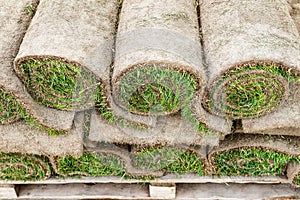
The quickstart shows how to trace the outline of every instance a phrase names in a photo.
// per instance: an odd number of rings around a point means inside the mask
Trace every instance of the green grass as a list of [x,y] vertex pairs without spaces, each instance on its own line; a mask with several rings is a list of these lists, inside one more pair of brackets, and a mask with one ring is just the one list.
[[218,168],[218,173],[221,175],[226,175],[233,176],[237,175],[246,176],[254,176],[275,175],[279,175],[284,173],[285,168],[290,161],[299,162],[300,164],[300,158],[289,156],[282,153],[278,153],[270,150],[256,148],[252,149],[236,149],[228,151],[222,153],[217,155],[214,160]]
[[33,155],[26,155],[15,153],[0,153],[0,179],[3,180],[13,180],[32,181],[41,180],[46,178],[50,175],[51,171],[49,164],[44,157]]
[[117,123],[125,127],[129,127],[134,128],[137,130],[142,130],[147,128],[146,126],[133,122],[127,120],[114,115],[111,110],[108,106],[107,100],[103,97],[105,96],[102,91],[102,87],[100,86],[98,86],[97,95],[95,101],[95,107],[96,109],[102,117],[104,119],[110,123]]
[[28,124],[40,130],[46,131],[51,135],[58,135],[65,134],[65,131],[52,129],[43,125],[39,124],[32,116],[30,116],[26,110],[18,101],[13,95],[6,92],[2,89],[0,89],[0,124],[11,123],[15,121],[20,118],[22,119]]
[[135,165],[140,168],[157,171],[163,171],[169,173],[175,173],[179,174],[188,173],[196,173],[199,175],[204,175],[203,164],[201,160],[198,156],[191,152],[187,150],[175,148],[161,147],[163,148],[155,148],[143,150],[137,153],[134,161]]
[[20,105],[14,97],[10,94],[6,92],[2,89],[0,89],[0,124],[2,124],[12,122],[18,119],[19,117],[19,111],[21,106]]
[[29,5],[24,7],[24,12],[31,16],[33,16],[35,14],[36,10],[35,5]]
[[142,128],[140,126],[120,118],[113,115],[104,96],[102,89],[102,85],[96,80],[95,76],[80,67],[76,65],[52,59],[28,59],[20,63],[20,69],[25,78],[25,83],[30,93],[37,101],[46,106],[62,110],[71,110],[79,108],[82,109],[96,106],[97,109],[102,117],[109,122],[113,123],[117,122],[125,126],[133,126],[138,128]]
[[121,78],[119,82],[119,91],[120,98],[123,104],[127,106],[129,110],[134,112],[141,113],[150,113],[161,114],[168,113],[174,111],[178,111],[182,105],[190,101],[193,95],[197,88],[197,83],[195,79],[190,74],[172,70],[172,69],[158,67],[152,66],[144,66],[146,67],[141,67],[128,73]]
[[[209,95],[209,102],[207,106],[209,109],[222,114],[228,117],[237,118],[249,118],[261,116],[277,108],[284,98],[285,92],[281,82],[276,77],[278,76],[283,78],[288,82],[292,81],[300,83],[300,77],[294,74],[290,71],[286,70],[279,66],[267,66],[259,65],[255,66],[251,65],[247,65],[230,71],[223,75],[221,79],[214,84]],[[258,70],[262,70],[264,74],[254,73]],[[216,92],[224,94],[218,94],[217,98],[213,98]],[[230,80],[232,76],[237,76],[237,78]],[[246,73],[248,74],[240,75],[242,73]]]
[[153,83],[155,84],[144,85],[146,86],[141,86],[137,91],[132,94],[129,100],[129,109],[132,110],[136,110],[149,113],[149,112],[154,113],[165,112],[172,112],[172,110],[179,106],[180,103],[178,98],[174,94],[171,89],[166,87],[162,85],[160,85]]
[[296,178],[296,183],[295,181],[296,185],[299,185],[300,187],[300,173]]
[[124,167],[122,162],[118,157],[111,155],[98,155],[90,153],[86,153],[81,156],[82,157],[76,158],[72,156],[67,156],[62,158],[58,158],[56,162],[57,162],[57,166],[58,172],[61,175],[72,176],[103,176],[107,175],[116,176],[125,176],[125,172]]
[[[206,125],[200,122],[191,110],[191,101],[195,92],[196,92],[198,85],[196,78],[186,72],[176,71],[171,69],[154,66],[144,66],[132,71],[121,78],[119,82],[119,93],[122,103],[132,112],[147,114],[165,114],[180,111],[183,118],[189,120],[199,132],[208,133],[214,133],[214,131],[209,130]],[[145,84],[145,82],[149,82],[149,84]]]
[[19,68],[24,80],[24,82],[29,92],[37,102],[49,107],[64,110],[82,109],[90,107],[94,105],[98,83],[94,75],[77,65],[53,59],[48,59],[28,59],[21,62]]

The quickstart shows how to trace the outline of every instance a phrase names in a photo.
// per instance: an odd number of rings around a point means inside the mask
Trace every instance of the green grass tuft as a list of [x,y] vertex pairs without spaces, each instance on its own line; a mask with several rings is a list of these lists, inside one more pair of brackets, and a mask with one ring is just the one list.
[[171,148],[164,147],[160,148],[156,148],[143,150],[137,153],[134,161],[136,166],[142,168],[156,171],[161,170],[168,173],[176,173],[180,174],[185,173],[196,173],[199,175],[204,175],[203,164],[200,158],[196,155],[190,151],[176,148]]
[[234,176],[236,175],[249,176],[278,175],[284,173],[285,168],[290,161],[295,161],[299,162],[300,160],[297,158],[283,154],[284,153],[279,153],[269,150],[255,148],[253,149],[236,149],[224,152],[216,156],[214,159],[218,168],[218,173],[221,175],[225,175]]
[[20,63],[20,70],[24,79],[24,82],[29,92],[35,100],[46,106],[53,108],[64,110],[80,109],[93,106],[95,101],[98,82],[93,74],[74,64],[72,64],[53,59],[28,59]]
[[122,162],[118,157],[111,155],[97,155],[90,153],[86,153],[81,156],[82,157],[76,158],[72,156],[67,156],[62,158],[58,158],[57,161],[57,166],[58,172],[60,175],[75,176],[79,176],[83,175],[88,176],[103,176],[107,175],[116,176],[125,176],[125,172],[124,167]]
[[174,94],[171,89],[166,87],[162,85],[160,85],[153,83],[155,84],[151,84],[143,86],[137,89],[137,91],[133,93],[129,101],[129,109],[132,110],[136,110],[140,112],[153,113],[167,112],[171,112],[178,107],[179,107],[180,103],[178,98]]
[[0,153],[0,179],[3,180],[13,180],[32,181],[41,180],[46,178],[50,175],[51,171],[50,169],[50,165],[46,160],[44,157],[33,155],[26,155],[15,153]]
[[104,119],[110,123],[117,123],[125,127],[129,127],[134,128],[137,130],[142,130],[147,128],[144,125],[135,123],[119,117],[114,115],[109,107],[107,102],[102,91],[102,87],[100,86],[98,86],[97,94],[95,102],[95,107],[96,109],[102,117]]
[[[283,77],[288,82],[292,81],[295,82],[300,82],[300,77],[278,66],[268,66],[258,65],[256,66],[248,65],[243,67],[232,70],[223,75],[221,79],[217,82],[216,82],[211,90],[209,100],[207,107],[219,113],[221,113],[229,117],[238,118],[244,118],[259,117],[276,108],[283,100],[285,91],[280,81],[275,78],[276,76]],[[252,73],[260,69],[264,74]],[[232,76],[238,76],[234,79],[230,80]],[[248,74],[239,75],[246,72]],[[215,93],[219,93],[217,97]],[[229,82],[225,84],[229,80]]]

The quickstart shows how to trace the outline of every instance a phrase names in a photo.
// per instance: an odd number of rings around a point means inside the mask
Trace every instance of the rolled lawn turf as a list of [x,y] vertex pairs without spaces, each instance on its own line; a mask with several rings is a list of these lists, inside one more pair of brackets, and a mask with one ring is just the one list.
[[200,3],[201,13],[201,18],[205,57],[207,62],[209,79],[208,86],[203,103],[206,109],[217,115],[235,119],[259,117],[275,110],[284,102],[288,95],[289,91],[288,83],[292,80],[299,80],[300,58],[300,50],[299,35],[296,27],[290,15],[287,2],[279,0],[274,1],[268,0],[242,0],[219,1],[205,0]]
[[198,34],[198,25],[196,7],[193,1],[182,0],[176,1],[156,1],[155,4],[149,0],[138,1],[134,0],[124,0],[122,6],[116,42],[116,54],[112,77],[113,95],[114,100],[118,106],[129,112],[141,115],[164,115],[178,112],[184,105],[190,102],[195,93],[199,92],[206,79],[202,63],[201,46]]
[[53,108],[63,110],[76,111],[88,109],[94,106],[98,95],[101,97],[108,95],[110,65],[112,61],[113,36],[115,32],[115,26],[119,4],[118,0],[110,1],[104,0],[98,1],[94,0],[88,1],[83,1],[69,0],[63,1],[41,0],[36,13],[25,36],[15,61],[15,69],[33,98],[41,104]]
[[300,163],[300,151],[299,146],[300,142],[299,137],[258,135],[236,134],[227,136],[220,144],[220,146],[214,148],[208,156],[209,165],[208,169],[213,170],[209,173],[230,176],[238,175],[243,176],[257,176],[280,175],[285,175],[290,169],[290,164]]
[[67,131],[71,129],[74,117],[74,113],[71,112],[67,113],[63,111],[58,111],[46,108],[37,104],[24,89],[23,85],[16,75],[13,69],[13,60],[17,53],[20,44],[29,24],[31,19],[35,12],[38,1],[30,0],[24,1],[1,1],[1,6],[0,13],[1,11],[0,30],[0,68],[1,72],[0,77],[0,125],[1,123],[0,130],[3,124],[8,124],[13,123],[20,119],[24,119],[28,123],[48,131],[52,134],[58,134],[56,133]]
[[[295,135],[300,136],[300,78],[298,74],[298,78],[294,78],[289,80],[288,86],[289,84],[289,91],[285,100],[281,106],[279,106],[277,110],[272,113],[266,115],[259,118],[247,119],[242,120],[242,127],[243,127],[242,131],[246,133],[257,133],[279,135]],[[300,19],[300,2],[297,0],[293,1],[289,1],[292,10],[290,10],[295,23],[296,23],[299,34],[300,32],[300,25],[299,27]],[[298,41],[300,43],[300,36]]]
[[[210,121],[201,121],[203,114],[202,112],[195,112],[192,108],[192,100],[200,98],[206,79],[206,75],[202,60],[202,49],[199,36],[199,30],[197,12],[197,1],[180,0],[175,2],[170,0],[153,2],[149,0],[138,1],[134,0],[125,0],[122,5],[116,41],[115,60],[113,67],[112,82],[112,96],[115,104],[119,109],[115,109],[115,113],[130,113],[132,119],[139,118],[144,119],[148,116],[163,116],[180,112],[183,119],[188,119],[196,126],[195,130],[202,132],[211,132],[207,129],[223,132],[230,132],[230,128],[221,128]],[[220,124],[227,124],[222,120]]]
[[117,157],[113,155],[99,155],[91,153],[85,153],[78,158],[71,156],[60,157],[56,158],[55,163],[52,163],[57,174],[64,176],[94,176],[92,177],[99,176],[124,176],[125,172],[122,160]]
[[155,171],[162,171],[166,173],[174,173],[178,174],[191,173],[195,173],[201,176],[205,175],[204,174],[204,168],[203,163],[200,157],[196,154],[190,150],[173,147],[155,147],[157,148],[143,149],[139,150],[135,152],[135,157],[133,161],[137,167]]
[[48,164],[45,157],[41,156],[27,154],[11,153],[0,153],[0,179],[3,180],[15,180],[32,181],[43,180],[51,176],[51,172],[50,165],[49,162]]
[[282,135],[289,135],[300,136],[300,81],[297,82],[291,81],[289,83],[289,92],[287,97],[283,104],[279,106],[277,110],[264,116],[258,118],[248,119],[242,119],[242,131],[245,133],[251,133],[255,134],[259,133],[263,134]]

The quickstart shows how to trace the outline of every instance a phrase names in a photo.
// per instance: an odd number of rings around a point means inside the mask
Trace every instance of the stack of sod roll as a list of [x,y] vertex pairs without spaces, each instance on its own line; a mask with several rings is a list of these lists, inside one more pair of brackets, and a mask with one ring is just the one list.
[[[298,95],[300,76],[300,43],[299,34],[294,22],[290,16],[288,2],[280,0],[272,1],[267,0],[251,1],[239,1],[235,0],[225,1],[218,1],[204,0],[200,2],[202,30],[205,56],[208,68],[208,86],[203,100],[203,104],[206,109],[215,114],[221,116],[231,119],[242,119],[242,123],[245,127],[245,132],[276,134],[290,134],[288,128],[294,128],[299,130],[300,115],[299,112],[299,93]],[[295,131],[291,134],[298,134],[299,131]],[[263,118],[258,118],[262,116],[266,116]],[[269,123],[266,127],[266,121]]]
[[[113,66],[112,83],[112,92],[114,102],[122,109],[127,112],[142,116],[152,115],[163,116],[180,112],[182,118],[198,123],[194,118],[196,114],[191,110],[193,99],[198,99],[206,82],[206,75],[202,57],[202,49],[199,36],[199,30],[197,12],[197,2],[185,0],[173,1],[157,1],[154,3],[149,0],[124,0],[122,7],[116,41],[116,50],[115,61]],[[200,124],[199,130],[206,132],[206,128],[201,127],[206,123],[205,119]],[[228,127],[222,129],[228,133]],[[227,124],[223,120],[220,124]]]
[[[138,177],[159,177],[166,173],[196,173],[200,175],[287,175],[291,183],[300,185],[299,154],[300,120],[300,39],[298,30],[290,14],[296,19],[295,5],[292,11],[285,0],[203,0],[199,1],[181,0],[124,0],[120,8],[120,0],[89,0],[85,1],[71,0],[42,0],[8,1],[1,0],[0,13],[0,179],[15,180],[38,180],[50,177],[51,173],[63,176],[81,175],[85,176],[116,175]],[[220,133],[229,134],[238,128],[241,132],[261,135],[236,134],[224,139],[219,146]],[[122,148],[121,145],[132,145],[133,149]],[[261,133],[280,136],[262,136]],[[96,111],[90,111],[95,105]],[[291,5],[299,4],[292,1]]]
[[[1,70],[0,77],[0,152],[8,153],[17,152],[22,153],[12,156],[21,158],[10,160],[4,153],[0,156],[6,159],[1,163],[1,170],[7,171],[9,167],[16,168],[20,168],[20,171],[27,169],[24,165],[17,162],[31,162],[23,157],[21,154],[29,153],[30,154],[62,155],[69,154],[79,155],[82,151],[82,125],[79,119],[80,115],[75,116],[75,112],[69,112],[48,108],[35,102],[25,89],[22,83],[18,78],[13,68],[13,61],[17,54],[21,42],[33,16],[37,8],[38,1],[34,0],[16,1],[0,1],[1,6],[0,11],[0,68]],[[29,166],[29,171],[32,171],[32,176],[35,176],[36,171]],[[16,165],[11,163],[16,162]]]

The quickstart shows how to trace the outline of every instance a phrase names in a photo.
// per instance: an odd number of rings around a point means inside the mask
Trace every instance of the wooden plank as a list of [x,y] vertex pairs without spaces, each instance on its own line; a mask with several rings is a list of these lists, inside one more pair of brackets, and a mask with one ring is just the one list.
[[173,183],[173,185],[164,185],[166,186],[160,185],[162,186],[156,185],[151,185],[150,183],[149,188],[150,197],[160,199],[175,199],[176,195],[176,187]]
[[1,185],[0,188],[0,199],[16,199],[17,197],[17,195],[14,185]]
[[65,184],[59,185],[52,184],[50,185],[25,185],[20,187],[19,195],[18,199],[53,199],[57,200],[64,199],[110,199],[149,199],[148,187],[147,185],[131,184]]
[[227,184],[219,184],[212,183],[208,184],[177,184],[177,199],[192,200],[198,199],[199,200],[205,199],[206,200],[216,200],[214,199],[223,200],[254,200],[252,199],[259,200],[265,200],[278,199],[282,200],[293,199],[300,199],[300,189],[296,189],[287,184],[272,184],[274,185],[266,184],[237,184],[233,183]]
[[0,185],[15,184],[56,184],[79,183],[155,183],[159,184],[164,183],[263,183],[268,184],[285,183],[289,183],[288,179],[285,177],[272,176],[258,177],[248,177],[236,176],[232,177],[226,176],[221,177],[219,176],[199,176],[194,174],[176,175],[172,174],[168,174],[168,175],[152,180],[131,179],[127,179],[120,177],[113,176],[97,177],[92,177],[70,178],[52,178],[47,180],[39,181],[0,181]]
[[[58,185],[53,184],[49,185],[21,185],[20,187],[18,199],[50,199],[58,199],[56,200],[65,199],[104,199],[133,199],[131,200],[140,199],[148,200],[157,199],[167,199],[167,196],[165,192],[169,193],[171,188],[165,188],[168,186],[159,186],[153,185],[152,189],[156,190],[153,196],[148,190],[149,184],[56,184]],[[210,200],[219,199],[221,200],[236,199],[250,200],[255,199],[257,200],[281,198],[289,198],[300,199],[300,189],[296,189],[287,184],[238,184],[234,183],[226,184],[213,183],[191,184],[183,183],[185,184],[176,184],[176,199],[193,200],[199,200],[203,199]],[[174,199],[172,195],[168,199]]]

